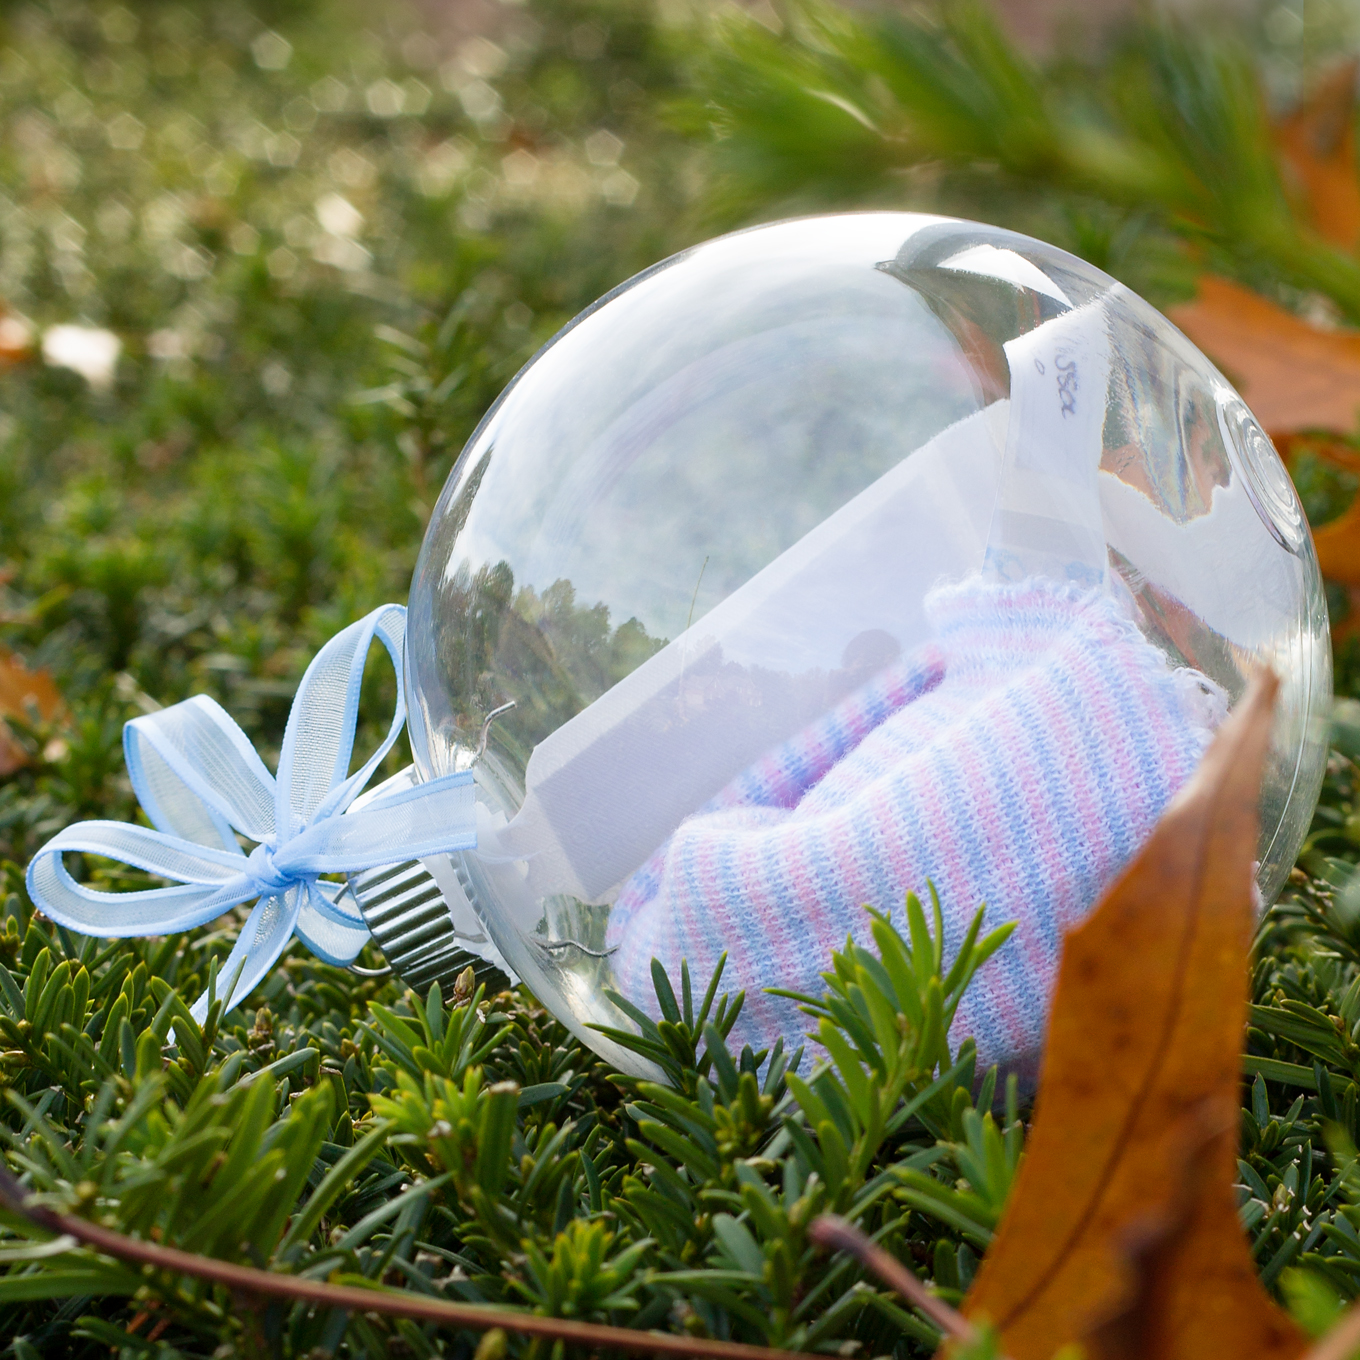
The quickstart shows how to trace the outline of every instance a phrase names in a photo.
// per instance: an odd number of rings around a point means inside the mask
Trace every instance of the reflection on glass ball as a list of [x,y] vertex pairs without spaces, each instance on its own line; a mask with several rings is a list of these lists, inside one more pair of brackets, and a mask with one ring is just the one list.
[[804,1020],[769,987],[809,991],[848,932],[867,940],[866,903],[898,914],[905,894],[938,888],[953,949],[980,903],[1018,930],[969,990],[953,1036],[976,1035],[982,1061],[1033,1067],[1062,932],[1082,918],[1148,834],[1260,662],[1284,683],[1263,805],[1258,882],[1267,901],[1279,890],[1307,829],[1322,773],[1331,662],[1320,577],[1301,506],[1268,438],[1220,373],[1157,312],[1104,274],[1060,250],[1004,230],[920,215],[870,213],[791,221],[713,240],[638,276],[572,323],[526,367],[485,419],[450,475],[427,532],[411,595],[408,641],[412,748],[422,777],[472,767],[478,791],[478,849],[456,856],[444,890],[463,893],[510,964],[575,1033],[626,1069],[639,1065],[589,1026],[628,1026],[610,991],[653,1013],[652,958],[677,982],[683,957],[700,991],[725,949],[724,989],[747,991],[736,1044],[800,1038]]

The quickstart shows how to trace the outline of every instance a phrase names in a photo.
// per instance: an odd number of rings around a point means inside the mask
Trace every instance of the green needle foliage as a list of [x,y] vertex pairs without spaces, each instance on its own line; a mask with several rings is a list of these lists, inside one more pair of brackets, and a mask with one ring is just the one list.
[[845,10],[827,0],[789,0],[779,8],[780,32],[735,13],[722,16],[692,67],[693,97],[678,106],[682,122],[695,131],[712,129],[717,186],[711,198],[716,217],[738,219],[778,204],[874,203],[951,210],[1007,222],[1064,244],[1163,301],[1187,290],[1194,260],[1243,277],[1268,291],[1320,295],[1353,322],[1360,319],[1360,259],[1324,241],[1295,210],[1274,156],[1261,61],[1241,37],[1167,18],[1141,21],[1095,61],[1067,57],[1042,68],[1018,50],[985,0],[945,0],[908,10],[890,7]]
[[[0,1125],[9,1163],[44,1205],[180,1249],[318,1278],[384,1281],[438,1295],[641,1328],[661,1326],[781,1347],[843,1350],[851,1341],[882,1355],[936,1344],[936,1332],[846,1258],[826,1256],[807,1238],[815,1216],[834,1210],[931,1272],[946,1295],[960,1294],[988,1240],[1024,1142],[1013,1080],[1000,1132],[992,1109],[997,1073],[978,1081],[972,1041],[951,1053],[946,1020],[976,969],[1009,932],[979,938],[981,913],[947,971],[937,904],[933,928],[912,897],[905,939],[884,913],[871,915],[872,950],[851,942],[831,959],[826,995],[807,1004],[826,1058],[799,1075],[805,1054],[730,1052],[724,1035],[742,999],[719,995],[721,966],[696,1012],[683,974],[683,1008],[658,969],[658,1021],[621,1039],[645,1054],[668,1025],[673,1086],[613,1075],[521,993],[490,998],[465,974],[448,1006],[436,985],[423,1001],[298,956],[273,981],[276,1005],[225,1014],[216,998],[201,1029],[181,999],[199,984],[189,940],[164,941],[154,961],[177,982],[149,976],[147,943],[100,948],[26,918],[20,898],[9,898],[10,960],[0,973],[6,1087]],[[131,1270],[9,1218],[0,1228],[0,1316],[8,1333],[35,1347],[98,1347],[139,1314],[156,1318],[162,1345],[181,1355],[464,1352],[469,1338],[296,1308],[241,1312],[208,1283]]]

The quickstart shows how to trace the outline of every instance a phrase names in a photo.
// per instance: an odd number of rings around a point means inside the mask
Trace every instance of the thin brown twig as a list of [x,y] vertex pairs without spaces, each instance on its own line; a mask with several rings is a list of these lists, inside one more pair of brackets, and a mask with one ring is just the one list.
[[842,1218],[832,1215],[822,1215],[811,1224],[809,1234],[815,1242],[832,1249],[847,1251],[905,1298],[948,1336],[965,1343],[976,1342],[977,1334],[971,1323],[956,1310],[935,1295],[913,1274],[887,1252],[872,1242],[864,1233]]
[[[235,1264],[132,1238],[110,1229],[30,1203],[22,1185],[6,1170],[0,1167],[0,1204],[49,1232],[70,1237],[114,1259],[202,1279],[247,1296],[272,1296],[350,1312],[378,1313],[472,1330],[500,1329],[567,1342],[589,1348],[644,1354],[709,1358],[713,1360],[770,1360],[771,1349],[742,1343],[631,1330],[612,1326],[538,1316],[483,1305],[455,1303],[402,1291],[343,1285]],[[827,1360],[798,1352],[779,1352],[781,1360]]]

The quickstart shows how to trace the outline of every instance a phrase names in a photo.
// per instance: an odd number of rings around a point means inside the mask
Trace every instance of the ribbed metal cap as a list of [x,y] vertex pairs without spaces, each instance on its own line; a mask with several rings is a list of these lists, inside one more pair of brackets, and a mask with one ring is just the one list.
[[471,965],[478,983],[485,983],[490,991],[500,991],[511,983],[506,973],[497,963],[468,948],[468,944],[485,945],[485,937],[479,933],[474,941],[459,932],[444,893],[426,865],[419,860],[372,869],[349,876],[350,887],[376,942],[398,977],[423,996],[437,980],[444,996],[450,996],[456,977]]

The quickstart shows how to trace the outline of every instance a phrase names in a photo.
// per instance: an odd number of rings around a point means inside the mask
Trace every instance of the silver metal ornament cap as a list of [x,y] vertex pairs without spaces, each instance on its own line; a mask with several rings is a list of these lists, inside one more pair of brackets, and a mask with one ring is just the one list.
[[[470,966],[478,983],[485,983],[489,992],[500,991],[518,981],[489,938],[469,899],[469,888],[456,856],[446,855],[383,866],[349,875],[348,886],[374,938],[395,975],[422,996],[438,981],[443,996],[450,997],[457,977]],[[413,768],[409,766],[355,802],[357,807],[372,797],[400,791],[419,782]]]

